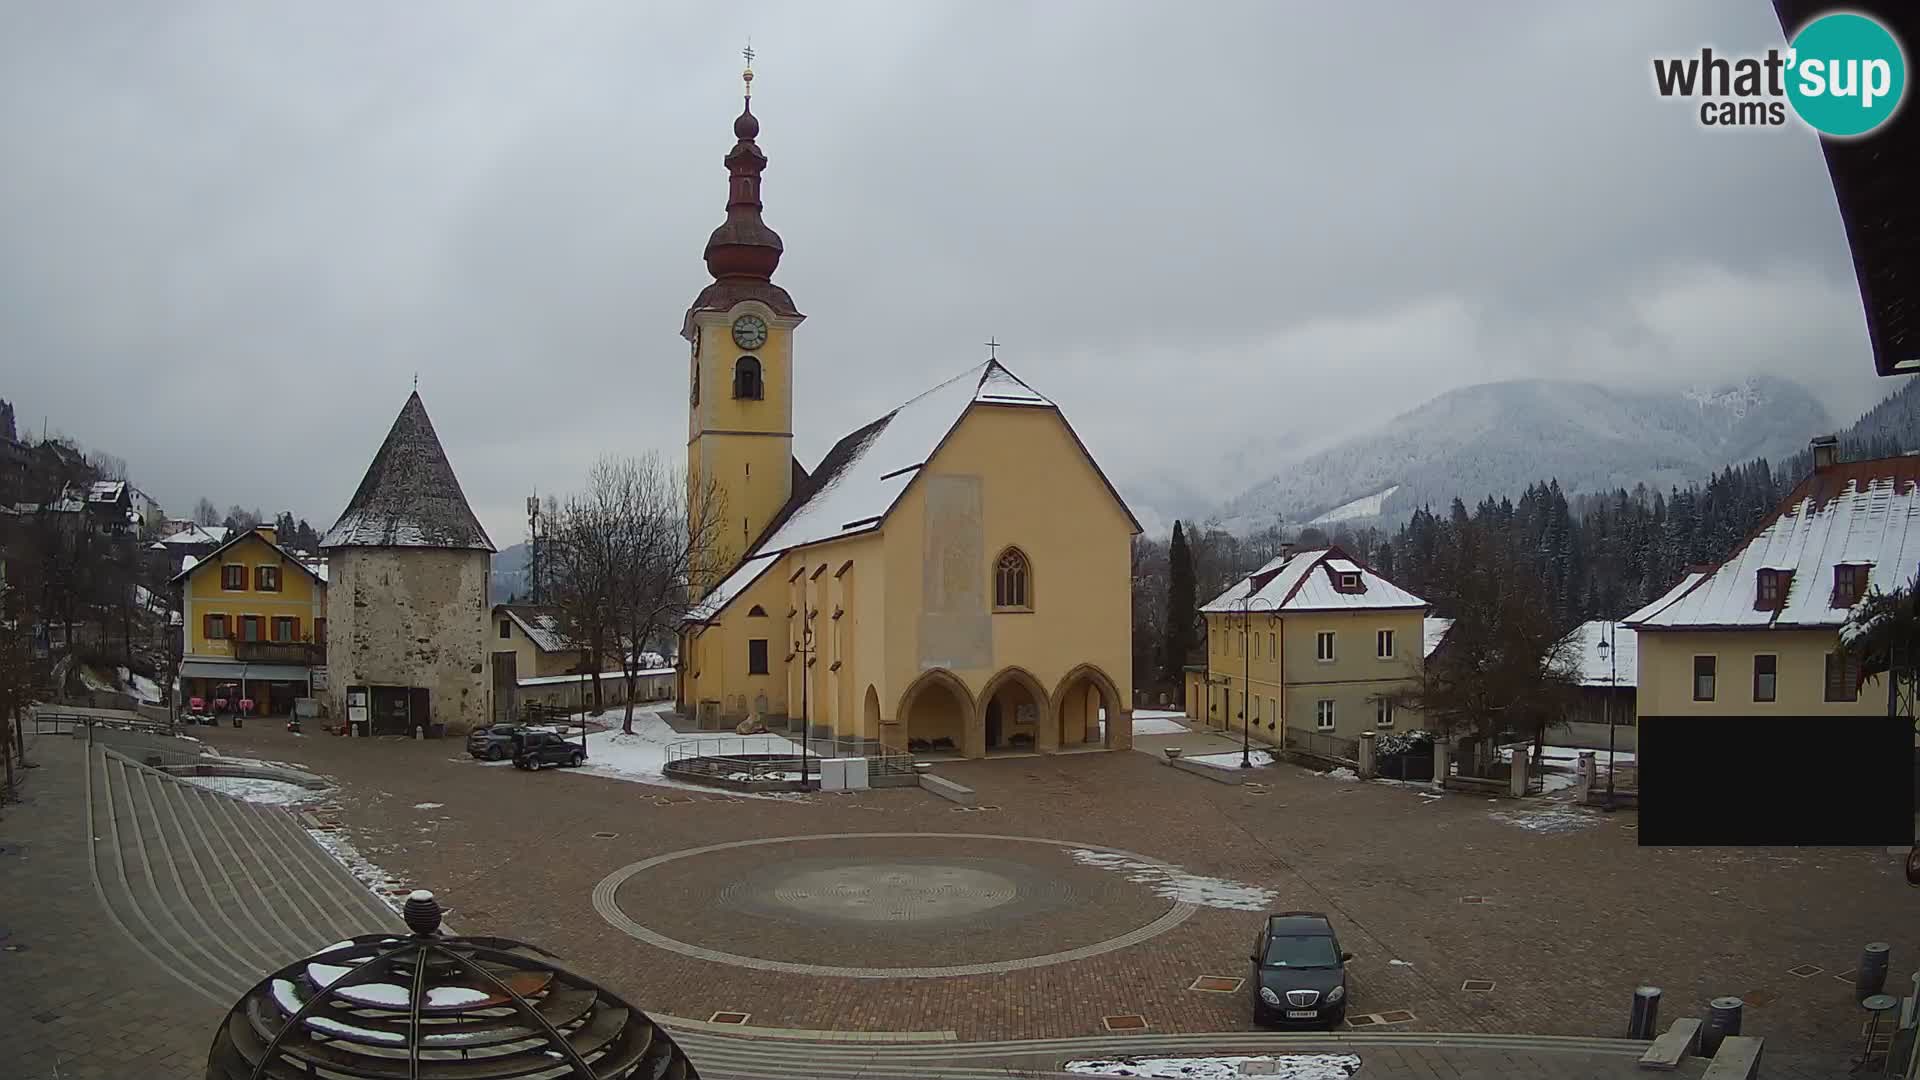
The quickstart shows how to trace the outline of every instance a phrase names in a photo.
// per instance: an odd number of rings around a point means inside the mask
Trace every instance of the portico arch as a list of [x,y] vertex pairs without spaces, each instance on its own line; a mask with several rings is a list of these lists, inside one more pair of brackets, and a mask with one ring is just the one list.
[[[1083,663],[1069,671],[1059,682],[1052,698],[1054,723],[1059,746],[1064,749],[1096,743],[1110,749],[1126,749],[1132,746],[1131,711],[1112,679],[1098,666]],[[1101,715],[1103,710],[1107,721],[1102,726]]]
[[963,681],[947,669],[935,668],[923,672],[902,694],[896,710],[896,720],[900,729],[899,740],[904,749],[921,751],[964,751],[971,719],[976,714],[975,699]]
[[1025,668],[1008,667],[995,674],[981,691],[974,730],[968,734],[978,742],[969,746],[968,756],[979,756],[1000,750],[1023,749],[1050,752],[1057,747],[1050,723],[1049,697],[1042,683]]
[[870,683],[866,690],[863,705],[861,735],[863,739],[881,741],[881,715],[877,689]]

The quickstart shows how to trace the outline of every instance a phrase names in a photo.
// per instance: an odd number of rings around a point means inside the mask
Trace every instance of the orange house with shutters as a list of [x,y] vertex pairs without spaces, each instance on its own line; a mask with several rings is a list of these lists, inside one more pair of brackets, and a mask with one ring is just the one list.
[[175,576],[185,637],[177,700],[184,709],[197,696],[210,708],[222,697],[232,704],[243,698],[254,701],[254,715],[281,716],[293,712],[295,698],[314,696],[316,679],[325,680],[326,586],[324,566],[312,566],[278,545],[275,530],[265,526],[237,534]]

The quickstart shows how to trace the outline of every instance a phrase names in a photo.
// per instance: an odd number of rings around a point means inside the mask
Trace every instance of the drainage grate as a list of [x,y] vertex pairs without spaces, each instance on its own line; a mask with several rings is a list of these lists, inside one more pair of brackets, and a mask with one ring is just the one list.
[[1832,975],[1835,980],[1850,984],[1854,981],[1854,972],[1849,971],[1842,973],[1836,973]]
[[1809,978],[1822,972],[1824,969],[1818,966],[1810,964],[1804,964],[1788,970],[1790,974],[1803,978]]
[[599,831],[592,834],[592,837],[596,839],[610,839],[617,838],[618,832]]
[[1233,993],[1239,990],[1246,980],[1242,978],[1205,975],[1196,978],[1188,990],[1216,993]]
[[1378,1018],[1370,1014],[1349,1014],[1345,1020],[1349,1027],[1360,1027],[1373,1026],[1381,1022]]
[[1493,990],[1496,984],[1494,980],[1484,979],[1469,979],[1463,981],[1461,990],[1475,992],[1487,992]]
[[1484,904],[1488,902],[1487,898],[1483,896],[1472,895],[1460,897],[1463,904],[1476,904],[1474,905]]
[[1103,1026],[1109,1031],[1127,1031],[1144,1030],[1148,1026],[1145,1017],[1140,1014],[1122,1014],[1102,1017]]
[[717,1011],[712,1014],[709,1023],[736,1025],[742,1025],[750,1018],[750,1013],[735,1011]]
[[1411,1021],[1415,1019],[1415,1015],[1408,1010],[1392,1010],[1375,1015],[1378,1022],[1383,1024],[1402,1023]]

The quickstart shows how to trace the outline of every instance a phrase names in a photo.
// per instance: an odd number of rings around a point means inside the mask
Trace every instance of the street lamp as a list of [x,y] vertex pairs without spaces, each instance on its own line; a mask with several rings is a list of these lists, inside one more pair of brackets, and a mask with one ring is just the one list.
[[802,752],[800,781],[804,789],[807,782],[809,757],[810,721],[808,716],[807,693],[812,655],[815,651],[814,635],[810,625],[815,611],[808,611],[803,615],[802,638],[792,646],[801,666],[801,746]]
[[1250,680],[1250,628],[1252,611],[1257,608],[1267,611],[1270,623],[1274,618],[1274,606],[1271,601],[1259,596],[1253,596],[1233,602],[1229,607],[1230,612],[1235,604],[1241,613],[1242,631],[1243,678],[1242,707],[1240,713],[1243,730],[1243,751],[1241,767],[1248,768],[1252,766],[1250,758],[1250,738],[1251,720],[1248,714],[1251,685]]
[[1597,647],[1601,655],[1608,659],[1610,667],[1608,695],[1603,700],[1603,714],[1609,730],[1608,771],[1605,808],[1611,812],[1615,807],[1614,776],[1616,735],[1612,715],[1613,698],[1617,695],[1617,622],[1608,621],[1605,625],[1607,635],[1599,640]]

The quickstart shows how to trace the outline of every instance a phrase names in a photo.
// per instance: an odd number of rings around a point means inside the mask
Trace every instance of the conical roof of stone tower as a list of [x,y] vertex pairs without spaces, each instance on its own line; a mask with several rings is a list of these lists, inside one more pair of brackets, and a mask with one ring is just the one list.
[[399,547],[496,550],[470,509],[417,391],[409,397],[345,511],[321,541],[322,549],[345,547]]

